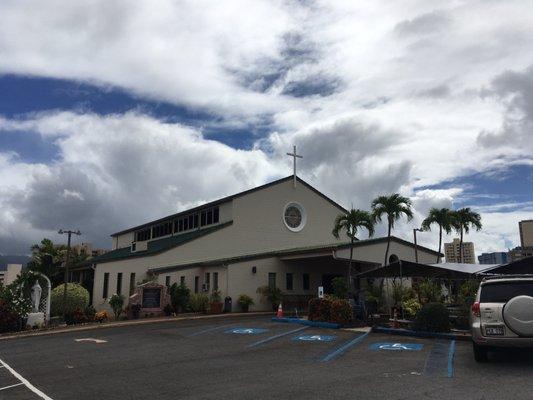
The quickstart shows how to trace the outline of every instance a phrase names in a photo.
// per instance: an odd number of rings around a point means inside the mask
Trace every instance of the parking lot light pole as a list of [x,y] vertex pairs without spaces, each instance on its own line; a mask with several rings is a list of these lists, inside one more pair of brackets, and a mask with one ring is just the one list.
[[69,230],[65,230],[59,229],[58,234],[68,234],[67,247],[67,251],[65,263],[64,285],[63,296],[63,314],[65,317],[66,311],[67,288],[69,268],[70,255],[71,245],[71,238],[72,234],[81,235],[81,233],[79,230],[75,231]]
[[417,231],[419,232],[423,232],[423,229],[418,228],[414,228],[416,229],[413,229],[414,241],[415,260],[416,263],[418,263],[418,256],[417,239]]

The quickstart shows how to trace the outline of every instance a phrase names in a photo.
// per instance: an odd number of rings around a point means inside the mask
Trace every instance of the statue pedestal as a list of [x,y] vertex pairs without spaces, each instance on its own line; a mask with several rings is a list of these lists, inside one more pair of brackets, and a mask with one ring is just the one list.
[[26,326],[32,328],[37,325],[39,327],[44,325],[45,323],[44,313],[42,312],[37,312],[35,313],[29,313],[27,319]]

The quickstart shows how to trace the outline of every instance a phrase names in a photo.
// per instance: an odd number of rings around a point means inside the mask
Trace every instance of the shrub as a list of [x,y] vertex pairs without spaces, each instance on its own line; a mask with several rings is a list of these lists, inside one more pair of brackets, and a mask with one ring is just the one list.
[[463,282],[459,289],[459,303],[469,308],[474,302],[477,291],[479,287],[479,281],[471,279]]
[[404,311],[406,317],[410,318],[414,318],[421,308],[421,304],[419,302],[416,298],[410,298],[406,300],[402,302],[402,304]]
[[442,294],[442,286],[440,282],[433,280],[429,278],[425,278],[418,286],[418,293],[422,304],[437,302],[441,302],[443,297]]
[[176,285],[178,283],[174,283],[170,288],[171,302],[175,312],[184,312],[188,308],[190,299],[190,291],[185,284]]
[[352,321],[352,310],[347,299],[339,299],[332,296],[326,296],[321,299],[317,298],[311,299],[309,303],[309,308],[308,319],[312,321],[316,321],[338,323],[342,325],[346,325]]
[[73,313],[78,309],[84,310],[89,304],[89,291],[77,283],[68,283],[67,287],[66,310],[63,309],[63,297],[64,285],[62,284],[53,289],[51,295],[51,315],[62,315],[65,313]]
[[403,305],[403,302],[410,298],[414,296],[414,293],[412,289],[403,285],[403,282],[399,281],[401,282],[393,282],[392,285],[393,292],[392,294],[394,305]]
[[4,300],[0,298],[0,333],[15,331],[19,330],[21,327],[20,320],[20,316],[14,312],[12,310]]
[[210,302],[213,303],[220,303],[221,301],[221,295],[219,290],[213,290],[210,296]]
[[240,306],[243,312],[247,312],[249,308],[249,306],[253,305],[254,303],[253,299],[249,296],[245,294],[240,294],[237,300],[238,305]]
[[190,300],[190,307],[193,312],[207,312],[207,311],[209,304],[209,298],[206,294],[200,293],[196,294],[191,295]]
[[95,308],[91,305],[90,305],[85,308],[84,312],[87,319],[87,321],[94,321],[94,319],[96,312]]
[[341,277],[337,277],[332,280],[331,284],[332,284],[333,297],[335,297],[339,299],[344,299],[348,298],[348,290],[349,292],[348,284],[345,278]]
[[109,318],[108,312],[104,310],[96,313],[94,319],[97,322],[106,322]]
[[124,296],[122,295],[117,294],[113,294],[109,300],[110,301],[108,301],[113,310],[114,315],[116,320],[118,320],[123,311],[124,301]]
[[434,332],[447,332],[450,330],[449,313],[446,307],[441,303],[427,303],[416,315],[413,327],[414,329],[419,331]]
[[282,297],[282,293],[280,289],[276,287],[268,285],[267,286],[263,286],[258,288],[256,292],[261,295],[263,299],[265,299],[271,303],[274,311],[277,309],[278,305],[281,301]]
[[71,325],[75,324],[84,323],[88,321],[87,317],[84,311],[80,309],[77,309],[72,312],[69,312],[65,313],[65,322],[67,325]]
[[166,316],[171,316],[174,311],[174,310],[171,304],[167,304],[163,309],[163,311]]

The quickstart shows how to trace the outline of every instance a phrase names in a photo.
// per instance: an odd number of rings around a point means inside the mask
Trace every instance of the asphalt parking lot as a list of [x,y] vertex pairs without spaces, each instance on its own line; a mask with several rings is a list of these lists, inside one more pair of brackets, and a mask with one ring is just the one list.
[[464,399],[530,399],[533,386],[533,356],[529,351],[495,353],[488,364],[475,364],[469,342],[411,338],[341,330],[319,329],[292,324],[274,323],[267,317],[230,318],[166,322],[0,341],[0,399],[194,399],[322,399],[326,398],[353,399]]

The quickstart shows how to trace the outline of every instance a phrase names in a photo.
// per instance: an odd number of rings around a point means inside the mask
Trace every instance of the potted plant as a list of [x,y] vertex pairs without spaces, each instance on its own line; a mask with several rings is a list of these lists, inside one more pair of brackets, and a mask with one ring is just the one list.
[[214,314],[218,314],[222,313],[223,308],[223,304],[221,300],[221,295],[219,290],[215,290],[211,293],[210,300],[210,313]]
[[249,296],[245,294],[242,294],[238,297],[237,301],[243,313],[244,312],[248,312],[251,305],[255,305],[253,299]]
[[274,286],[266,285],[268,286],[263,286],[258,288],[257,291],[261,296],[271,302],[273,311],[276,311],[280,302],[281,302],[282,297],[282,293],[280,289]]

